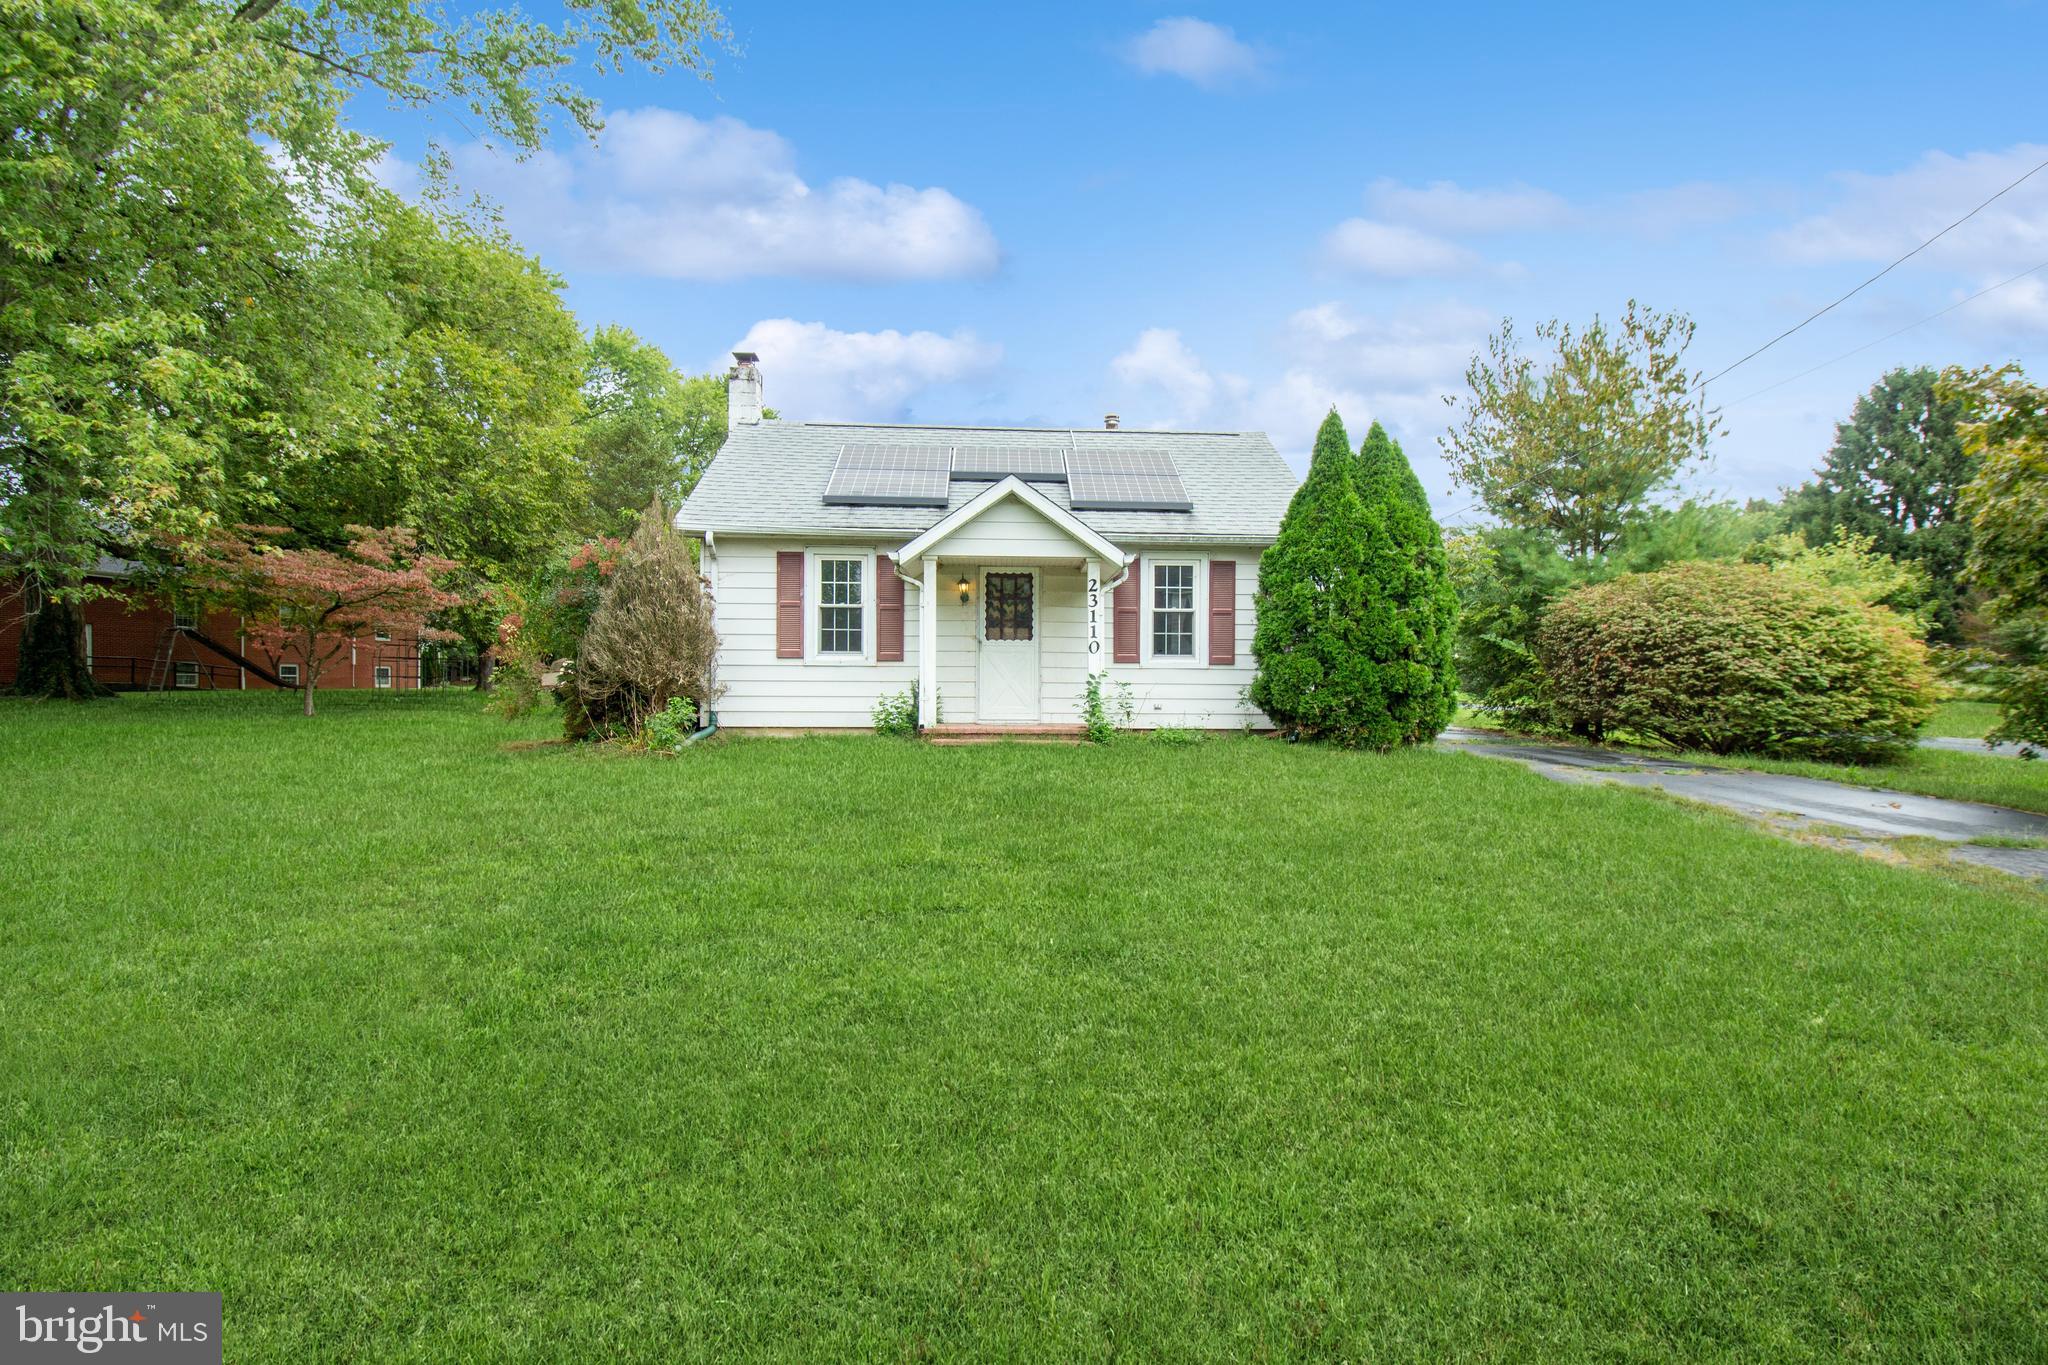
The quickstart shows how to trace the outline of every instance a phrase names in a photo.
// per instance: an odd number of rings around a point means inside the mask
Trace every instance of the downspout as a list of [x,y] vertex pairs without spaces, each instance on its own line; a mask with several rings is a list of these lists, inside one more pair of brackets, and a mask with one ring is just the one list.
[[[716,708],[707,710],[703,726],[684,738],[683,745],[692,745],[719,732]],[[703,533],[703,542],[705,553],[714,572],[711,578],[711,590],[709,594],[712,600],[715,621],[716,580],[715,573],[717,556],[713,532],[708,527]]]

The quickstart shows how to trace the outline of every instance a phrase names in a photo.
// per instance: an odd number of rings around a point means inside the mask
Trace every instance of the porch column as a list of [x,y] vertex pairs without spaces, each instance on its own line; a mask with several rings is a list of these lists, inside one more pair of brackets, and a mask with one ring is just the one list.
[[924,556],[920,602],[918,659],[918,719],[920,727],[928,727],[936,723],[938,715],[936,677],[937,635],[939,600],[939,565],[936,555],[928,554]]
[[1087,671],[1090,676],[1099,675],[1104,670],[1106,654],[1106,635],[1104,627],[1103,586],[1100,560],[1088,557],[1085,562],[1086,623],[1086,649]]

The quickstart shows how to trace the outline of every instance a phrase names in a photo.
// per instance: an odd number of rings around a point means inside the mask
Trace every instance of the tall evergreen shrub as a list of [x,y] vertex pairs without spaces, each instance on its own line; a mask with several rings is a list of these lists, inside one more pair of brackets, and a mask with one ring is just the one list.
[[1347,745],[1386,748],[1400,741],[1401,727],[1388,708],[1374,643],[1390,633],[1392,612],[1376,592],[1375,566],[1392,553],[1384,516],[1368,508],[1357,487],[1358,465],[1341,420],[1333,409],[1318,433],[1307,477],[1293,497],[1275,542],[1261,559],[1253,651],[1259,669],[1250,690],[1251,700],[1289,734]]
[[1373,595],[1386,608],[1367,644],[1379,675],[1381,694],[1400,743],[1428,743],[1449,723],[1456,710],[1456,675],[1453,659],[1457,598],[1450,579],[1443,536],[1431,512],[1426,494],[1403,451],[1378,422],[1373,423],[1359,452],[1357,483],[1369,516],[1377,514],[1387,533],[1370,565]]

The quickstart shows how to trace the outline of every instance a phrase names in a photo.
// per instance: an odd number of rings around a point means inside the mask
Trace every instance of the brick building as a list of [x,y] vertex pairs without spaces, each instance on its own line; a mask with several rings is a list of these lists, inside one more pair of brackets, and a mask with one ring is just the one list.
[[[132,567],[124,561],[104,558],[90,579],[115,592],[83,603],[84,647],[95,680],[118,690],[258,690],[298,686],[304,661],[294,649],[275,663],[245,637],[238,614],[221,610],[187,614],[155,596],[123,590]],[[318,684],[321,689],[348,688],[418,689],[422,682],[420,642],[412,634],[396,632],[391,636],[358,639],[328,665]],[[0,686],[10,686],[16,676],[24,627],[24,605],[19,593],[0,597]]]

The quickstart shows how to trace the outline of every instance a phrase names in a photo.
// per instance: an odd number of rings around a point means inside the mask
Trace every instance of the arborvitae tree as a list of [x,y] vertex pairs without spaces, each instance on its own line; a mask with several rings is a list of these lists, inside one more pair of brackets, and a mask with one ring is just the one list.
[[1389,610],[1370,640],[1383,698],[1401,743],[1430,742],[1449,722],[1456,710],[1456,681],[1453,653],[1457,598],[1449,577],[1445,545],[1421,484],[1400,447],[1377,421],[1373,423],[1359,453],[1357,484],[1369,516],[1377,516],[1387,529],[1385,542],[1371,564],[1374,598]]
[[1400,727],[1386,705],[1376,643],[1388,635],[1393,619],[1387,603],[1378,598],[1373,565],[1387,556],[1390,547],[1383,517],[1369,511],[1357,488],[1357,463],[1339,415],[1333,409],[1319,431],[1307,477],[1293,497],[1274,544],[1261,559],[1253,652],[1260,668],[1250,690],[1251,700],[1287,733],[1346,745],[1387,748],[1400,741]]
[[1837,425],[1834,444],[1813,481],[1793,491],[1786,499],[1788,529],[1804,532],[1811,544],[1827,544],[1845,535],[1869,535],[1880,552],[1923,568],[1933,586],[1934,638],[1948,642],[1960,641],[1964,598],[1962,582],[1971,542],[1969,521],[1958,513],[1958,495],[1975,473],[1976,458],[1967,450],[1957,424],[1964,419],[1960,400],[1938,393],[1936,372],[1924,368],[1892,370],[1857,401],[1849,421]]

